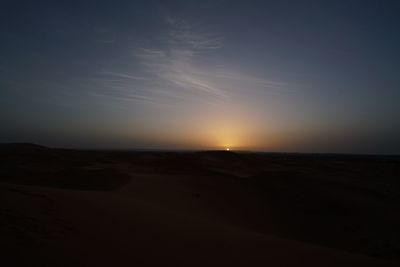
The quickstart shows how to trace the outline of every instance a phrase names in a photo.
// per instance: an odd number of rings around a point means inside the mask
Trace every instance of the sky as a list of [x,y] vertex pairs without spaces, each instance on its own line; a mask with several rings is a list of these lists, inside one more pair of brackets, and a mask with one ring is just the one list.
[[0,142],[31,142],[55,147],[78,148],[159,149],[223,149],[265,151],[400,154],[400,1],[230,1],[226,0],[136,1],[35,1],[2,0],[0,6]]

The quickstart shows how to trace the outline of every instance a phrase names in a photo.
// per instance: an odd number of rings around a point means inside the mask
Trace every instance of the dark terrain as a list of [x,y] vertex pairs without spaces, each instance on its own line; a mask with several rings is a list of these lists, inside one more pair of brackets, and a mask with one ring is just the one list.
[[261,153],[212,151],[196,152],[86,151],[47,148],[31,144],[2,144],[0,150],[0,247],[12,264],[6,266],[56,266],[125,265],[150,266],[155,265],[188,266],[232,265],[241,266],[330,266],[395,266],[400,264],[400,156],[372,156],[352,155]]

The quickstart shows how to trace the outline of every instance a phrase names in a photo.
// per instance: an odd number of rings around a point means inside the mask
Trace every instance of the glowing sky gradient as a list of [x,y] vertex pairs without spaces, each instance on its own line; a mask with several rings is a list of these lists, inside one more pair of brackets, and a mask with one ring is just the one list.
[[371,153],[400,153],[400,51],[400,4],[396,1],[284,1],[96,1],[92,2],[74,1],[2,1],[0,12],[1,41],[0,48],[0,142],[32,142],[53,146],[95,148],[217,149],[224,148],[269,151]]

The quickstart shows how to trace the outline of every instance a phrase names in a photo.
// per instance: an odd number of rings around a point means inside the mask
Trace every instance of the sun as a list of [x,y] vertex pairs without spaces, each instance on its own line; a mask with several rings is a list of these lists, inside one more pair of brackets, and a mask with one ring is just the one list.
[[226,151],[230,151],[230,148],[226,148]]

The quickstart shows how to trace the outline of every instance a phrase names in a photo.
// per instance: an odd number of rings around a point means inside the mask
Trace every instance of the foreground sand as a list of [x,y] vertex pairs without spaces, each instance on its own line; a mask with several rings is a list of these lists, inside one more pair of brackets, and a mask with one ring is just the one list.
[[[327,160],[277,157],[269,155],[242,155],[231,153],[123,153],[52,150],[38,148],[17,150],[13,148],[0,153],[3,164],[0,169],[0,249],[4,266],[398,266],[398,196],[396,184],[398,172],[398,159],[354,161],[331,159]],[[379,179],[374,181],[375,171],[380,171]]]
[[11,235],[2,239],[3,262],[8,262],[9,266],[158,266],[318,266],[397,266],[384,261],[324,248],[250,231],[207,218],[184,214],[159,206],[113,193],[92,192],[42,188],[38,187],[1,185],[3,196],[7,194],[8,204],[13,209],[12,213],[19,218],[14,224],[15,228],[23,227],[15,231],[21,235],[20,240]]

